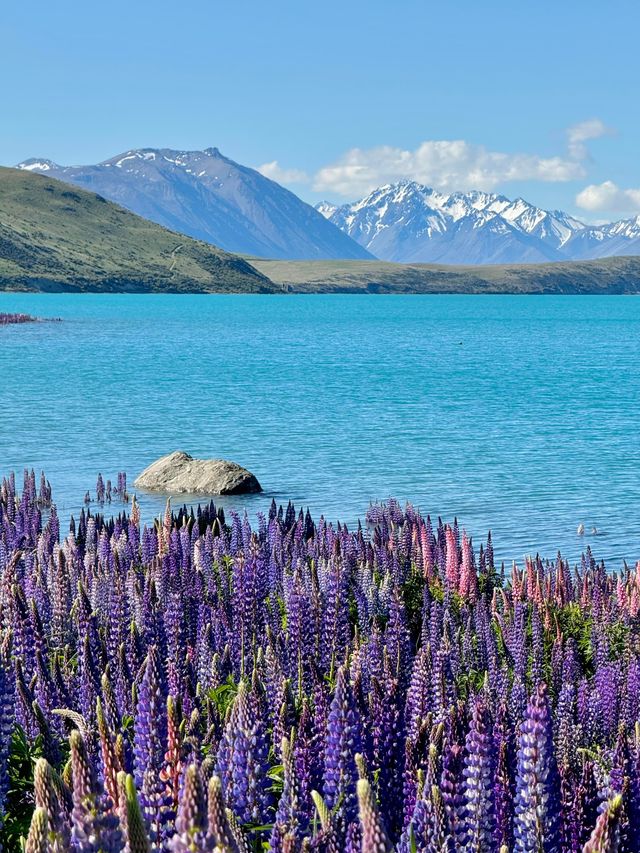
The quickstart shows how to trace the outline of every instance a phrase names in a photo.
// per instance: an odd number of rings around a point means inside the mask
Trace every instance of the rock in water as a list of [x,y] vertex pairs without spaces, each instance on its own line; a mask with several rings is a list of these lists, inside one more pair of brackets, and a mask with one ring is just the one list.
[[262,492],[262,489],[256,477],[250,472],[234,462],[218,459],[196,459],[182,451],[176,451],[155,461],[142,472],[135,481],[134,485],[138,488],[170,494],[221,495]]

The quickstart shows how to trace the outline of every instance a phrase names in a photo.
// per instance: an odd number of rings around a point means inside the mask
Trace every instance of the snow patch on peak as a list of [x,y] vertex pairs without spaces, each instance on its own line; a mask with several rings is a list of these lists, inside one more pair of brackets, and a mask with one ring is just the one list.
[[327,201],[323,201],[316,204],[315,207],[316,210],[327,219],[330,219],[334,213],[338,210],[338,205],[333,204]]
[[123,163],[129,160],[136,159],[140,159],[140,155],[136,152],[132,153],[128,153],[124,156],[117,160],[114,165],[118,168],[122,168]]
[[22,170],[44,172],[54,169],[61,168],[55,163],[48,159],[31,158],[18,164],[15,168]]

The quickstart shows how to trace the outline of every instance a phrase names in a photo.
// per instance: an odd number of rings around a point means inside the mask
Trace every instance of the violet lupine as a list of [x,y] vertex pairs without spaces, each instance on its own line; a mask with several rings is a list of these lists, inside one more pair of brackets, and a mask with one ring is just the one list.
[[466,832],[465,849],[479,853],[491,847],[495,830],[495,814],[494,789],[496,768],[491,716],[482,699],[478,699],[474,707],[466,742],[466,754],[463,773],[465,780],[465,826]]
[[283,738],[281,744],[281,751],[283,770],[283,788],[276,813],[270,841],[270,848],[277,853],[284,853],[289,850],[298,848],[306,832],[308,820],[302,808],[299,783],[296,774],[294,754],[294,733],[288,738]]
[[265,723],[255,712],[255,700],[249,692],[246,683],[242,680],[220,742],[218,754],[218,771],[222,780],[225,799],[236,813],[241,823],[261,825],[268,823],[272,804],[267,776],[269,741]]
[[134,735],[135,778],[140,798],[141,809],[148,826],[153,849],[161,849],[163,839],[166,834],[166,824],[171,819],[170,800],[165,783],[161,778],[167,741],[167,725],[164,677],[156,646],[151,646],[144,667],[144,674],[139,688]]
[[14,689],[14,677],[13,670],[8,659],[8,654],[4,654],[0,650],[0,821],[4,818],[6,797],[9,786],[9,774],[8,765],[14,721],[14,704],[15,700]]
[[123,843],[119,820],[100,790],[82,738],[78,732],[73,732],[70,738],[71,750],[71,771],[73,783],[72,836],[76,849],[82,853],[120,853]]
[[357,784],[357,793],[362,835],[362,853],[389,853],[392,848],[379,814],[369,782],[365,779],[360,779]]
[[551,714],[546,687],[541,683],[533,693],[529,702],[519,737],[515,799],[514,846],[515,853],[554,853],[560,849],[560,782],[553,749],[552,726]]
[[[246,516],[226,517],[214,504],[171,510],[150,527],[143,527],[136,501],[111,520],[84,508],[61,541],[60,519],[53,505],[42,518],[50,489],[29,470],[20,496],[13,476],[0,481],[0,789],[6,781],[6,750],[17,727],[14,743],[42,749],[48,758],[35,764],[34,802],[46,814],[49,853],[94,843],[81,837],[116,820],[125,853],[145,853],[170,846],[225,847],[239,853],[268,839],[255,823],[273,823],[271,849],[353,852],[376,842],[380,823],[398,850],[444,851],[487,849],[580,851],[590,838],[606,838],[605,800],[621,794],[620,848],[640,853],[640,736],[633,733],[640,706],[640,567],[609,575],[589,551],[575,573],[563,558],[527,560],[523,569],[496,572],[491,541],[480,552],[478,575],[473,545],[457,524],[432,526],[414,508],[394,502],[371,509],[368,530],[314,520],[292,507],[275,507],[252,528]],[[65,728],[78,728],[84,749],[74,763],[84,768],[84,807],[71,797],[72,772],[63,762]],[[369,779],[379,817],[368,811],[373,835],[357,817],[357,776]],[[534,683],[540,677],[549,678],[551,702]],[[37,843],[44,818],[38,813],[31,843]],[[208,815],[203,819],[203,786],[209,782]],[[360,749],[365,757],[359,774],[355,756]]]
[[445,741],[442,758],[442,767],[439,786],[448,823],[452,837],[456,839],[461,846],[464,842],[466,835],[466,810],[465,791],[466,785],[464,773],[465,747],[463,729],[458,708],[451,707],[447,720]]
[[335,689],[328,716],[325,748],[324,797],[329,811],[337,805],[347,825],[357,819],[357,807],[356,790],[357,772],[355,762],[355,754],[361,751],[361,724],[355,705],[352,687],[345,667],[339,667]]
[[495,816],[495,827],[494,836],[495,846],[499,848],[505,846],[510,849],[512,841],[513,815],[513,797],[515,766],[515,753],[513,732],[507,706],[503,701],[498,708],[494,727],[495,771],[494,794]]
[[206,850],[207,816],[207,808],[204,784],[200,770],[197,765],[191,764],[186,768],[175,825],[176,831],[169,843],[170,853],[192,853]]

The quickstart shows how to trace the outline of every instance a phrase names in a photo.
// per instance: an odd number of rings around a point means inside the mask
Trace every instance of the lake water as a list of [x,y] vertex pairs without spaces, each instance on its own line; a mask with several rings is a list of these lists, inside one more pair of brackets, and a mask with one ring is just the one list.
[[[553,558],[559,548],[574,561],[587,544],[613,568],[640,558],[640,300],[622,297],[416,296],[177,296],[0,294],[0,310],[63,318],[63,322],[0,328],[0,473],[44,468],[63,516],[79,510],[85,490],[94,490],[97,472],[114,479],[118,471],[127,471],[130,481],[154,459],[178,447],[196,455],[231,458],[255,472],[266,493],[221,501],[228,509],[267,510],[272,496],[352,524],[371,502],[392,496],[450,520],[454,515],[477,540],[492,529],[498,557],[510,560],[536,551]],[[145,519],[163,508],[164,500],[143,494],[141,502]],[[588,528],[585,538],[575,535],[580,521]],[[589,536],[593,524],[602,534]]]

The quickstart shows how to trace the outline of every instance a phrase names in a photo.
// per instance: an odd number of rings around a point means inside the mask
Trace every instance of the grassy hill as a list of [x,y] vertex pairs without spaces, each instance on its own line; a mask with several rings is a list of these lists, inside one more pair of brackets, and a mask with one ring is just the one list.
[[243,259],[206,244],[173,232],[135,215],[95,194],[31,172],[0,167],[0,290],[127,292],[268,292],[283,291]]
[[374,261],[291,261],[248,259],[256,268],[291,292],[304,293],[458,293],[605,294],[640,293],[640,257],[612,257],[598,260],[505,265],[459,266],[416,264],[402,264]]

